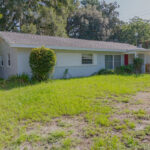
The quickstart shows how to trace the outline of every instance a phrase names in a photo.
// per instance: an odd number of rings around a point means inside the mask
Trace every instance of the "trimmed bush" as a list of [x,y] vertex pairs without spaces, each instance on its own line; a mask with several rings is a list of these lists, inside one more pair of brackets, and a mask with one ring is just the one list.
[[49,75],[52,75],[54,68],[54,67],[56,63],[56,56],[53,50],[43,47],[39,48],[36,48],[32,49],[32,51],[30,55],[30,66],[32,70],[33,77],[34,79],[39,81],[46,80],[49,78]]
[[133,74],[134,72],[134,66],[132,65],[128,65],[126,66],[122,66],[115,69],[115,73],[120,74]]
[[114,74],[114,71],[113,70],[101,69],[100,72],[99,70],[97,74],[100,75],[110,74]]

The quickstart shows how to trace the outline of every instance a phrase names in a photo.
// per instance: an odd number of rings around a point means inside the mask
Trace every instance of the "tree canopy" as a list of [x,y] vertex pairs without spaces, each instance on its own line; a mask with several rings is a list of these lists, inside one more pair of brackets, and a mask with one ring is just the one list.
[[138,42],[138,44],[142,43],[147,40],[150,40],[150,22],[148,20],[144,20],[138,17],[133,17],[135,18],[131,19],[129,23],[126,23],[120,26],[118,26],[118,30],[116,32],[115,37],[118,41],[132,44],[136,45]]
[[95,6],[90,6],[89,4],[89,6],[85,8],[81,8],[76,11],[76,13],[71,16],[68,20],[68,25],[67,27],[68,35],[71,37],[84,39],[101,40],[106,40],[110,33],[108,27],[109,22],[108,18],[102,16],[102,12],[98,11]]
[[[102,40],[123,42],[132,44],[141,43],[146,41],[150,41],[150,24],[149,20],[145,20],[135,17],[128,22],[124,22],[119,19],[119,13],[116,9],[120,7],[116,2],[108,3],[104,0],[103,1],[95,0],[0,0],[0,31],[8,31],[29,33],[36,34],[56,36],[77,38],[93,40]],[[135,36],[135,33],[138,33],[138,36]]]
[[77,1],[73,0],[53,0],[55,1],[47,0],[19,0],[7,0],[5,1],[0,1],[0,13],[4,15],[0,22],[1,26],[0,25],[0,30],[11,31],[23,32],[30,33],[44,34],[51,35],[63,36],[67,36],[66,33],[67,18],[70,13],[75,9]]

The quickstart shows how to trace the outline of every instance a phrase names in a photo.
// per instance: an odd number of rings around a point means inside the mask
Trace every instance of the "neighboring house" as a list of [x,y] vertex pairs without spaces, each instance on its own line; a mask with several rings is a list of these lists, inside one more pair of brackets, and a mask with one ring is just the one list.
[[0,32],[0,77],[7,79],[10,76],[24,73],[30,75],[32,75],[29,63],[29,59],[30,53],[33,48],[44,46],[52,49],[55,51],[57,58],[57,63],[55,67],[54,78],[63,78],[64,74],[67,70],[70,77],[76,77],[89,76],[103,68],[110,69],[114,69],[119,66],[124,65],[132,64],[134,57],[139,57],[144,59],[143,72],[145,72],[145,65],[150,63],[150,55],[148,50],[136,47],[132,45],[112,42],[94,41],[77,39],[45,36],[18,33],[10,32]]

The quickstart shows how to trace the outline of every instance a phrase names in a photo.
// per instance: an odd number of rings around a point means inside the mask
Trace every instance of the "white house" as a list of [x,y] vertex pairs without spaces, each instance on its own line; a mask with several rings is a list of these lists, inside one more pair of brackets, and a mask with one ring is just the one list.
[[55,51],[57,58],[57,63],[55,67],[54,78],[63,78],[66,68],[70,77],[75,77],[88,76],[104,68],[109,69],[114,69],[119,66],[124,65],[132,64],[134,57],[140,57],[144,59],[143,72],[145,72],[145,68],[146,64],[150,64],[150,55],[149,50],[144,49],[136,47],[132,45],[112,42],[95,41],[67,38],[56,37],[27,34],[18,33],[10,32],[0,32],[0,77],[6,79],[10,76],[24,73],[31,76],[32,74],[29,63],[29,56],[32,49],[33,48],[44,46],[52,49]]

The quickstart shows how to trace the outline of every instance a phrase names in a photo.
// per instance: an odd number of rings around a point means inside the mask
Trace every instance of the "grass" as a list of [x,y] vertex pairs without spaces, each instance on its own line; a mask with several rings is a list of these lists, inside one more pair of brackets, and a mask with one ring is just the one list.
[[[0,144],[0,148],[6,147],[12,144],[13,140],[20,135],[24,133],[29,125],[34,122],[40,122],[44,124],[51,121],[54,117],[69,116],[76,116],[82,114],[84,115],[84,119],[90,124],[94,123],[96,126],[107,129],[112,127],[112,123],[110,119],[111,115],[115,112],[115,108],[111,105],[117,101],[118,102],[129,103],[130,96],[137,92],[147,90],[150,86],[150,75],[142,75],[137,77],[133,75],[129,76],[109,75],[104,76],[96,76],[84,78],[64,80],[56,80],[45,82],[33,84],[26,84],[15,81],[14,83],[12,82],[0,81]],[[93,150],[99,149],[102,145],[105,149],[115,149],[117,144],[119,143],[121,148],[122,147],[126,146],[122,144],[120,138],[115,136],[113,137],[108,136],[104,138],[99,138],[95,140],[95,146],[92,147]],[[135,128],[135,124],[131,122],[126,121],[125,125],[118,123],[116,127],[117,130],[126,129],[128,128],[133,129]],[[24,141],[29,141],[33,139],[33,141],[39,140],[39,137],[35,135],[31,136],[24,136],[19,139],[17,143]],[[133,112],[133,114],[139,118],[143,117],[146,113],[142,110],[138,112]],[[71,140],[65,140],[63,146],[68,148],[71,144]],[[92,136],[97,135],[95,131],[87,131],[87,136]],[[55,138],[59,137],[62,134],[59,134],[55,137],[54,135],[50,135],[50,139],[55,141]],[[62,126],[66,125],[60,122],[59,125]],[[106,142],[110,139],[110,143]],[[63,137],[65,137],[63,133]]]
[[48,142],[49,143],[55,143],[56,142],[60,139],[66,137],[66,133],[63,131],[57,131],[52,133],[48,136],[47,140]]

